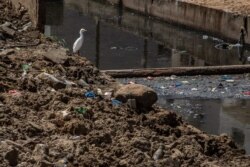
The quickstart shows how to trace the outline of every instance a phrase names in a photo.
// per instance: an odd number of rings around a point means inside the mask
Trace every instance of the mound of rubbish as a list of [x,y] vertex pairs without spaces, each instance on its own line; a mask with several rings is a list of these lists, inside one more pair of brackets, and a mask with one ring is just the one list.
[[[118,166],[122,167],[131,166],[223,166],[250,166],[250,158],[244,154],[244,150],[238,149],[234,142],[226,135],[216,136],[207,134],[182,121],[181,117],[172,112],[165,110],[154,105],[145,112],[141,112],[139,108],[130,107],[129,101],[122,102],[114,98],[114,94],[121,88],[120,84],[110,77],[102,73],[85,58],[73,55],[66,49],[41,34],[37,37],[28,35],[27,38],[39,40],[39,44],[31,46],[17,46],[20,38],[25,42],[25,36],[17,33],[12,37],[8,36],[0,42],[4,46],[0,52],[0,166],[8,166],[29,167],[38,166],[45,167],[106,166]],[[0,0],[0,13],[1,23],[10,22],[13,26],[21,14],[13,11],[7,2]],[[28,34],[37,30],[31,28],[24,31]]]

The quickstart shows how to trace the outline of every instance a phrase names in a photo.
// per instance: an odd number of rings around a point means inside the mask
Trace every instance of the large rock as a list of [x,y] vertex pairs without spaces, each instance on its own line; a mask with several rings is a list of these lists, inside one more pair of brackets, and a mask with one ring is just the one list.
[[136,106],[139,108],[143,109],[147,109],[151,107],[157,100],[157,96],[156,92],[152,89],[146,86],[138,84],[130,84],[123,86],[120,89],[119,88],[115,94],[115,98],[125,103],[129,99],[136,99]]

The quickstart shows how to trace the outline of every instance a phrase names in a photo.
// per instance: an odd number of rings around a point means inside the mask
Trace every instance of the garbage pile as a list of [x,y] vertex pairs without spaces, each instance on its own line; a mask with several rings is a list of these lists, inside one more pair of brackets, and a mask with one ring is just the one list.
[[[187,124],[175,113],[161,109],[153,104],[144,106],[138,100],[146,98],[139,95],[151,95],[147,99],[157,100],[151,89],[138,85],[128,86],[138,88],[138,94],[124,95],[119,94],[127,87],[116,82],[110,77],[102,73],[85,58],[73,55],[56,43],[44,37],[39,39],[41,43],[35,46],[4,48],[0,52],[0,158],[1,166],[8,166],[29,167],[38,166],[49,167],[55,166],[59,167],[88,166],[118,166],[122,167],[131,166],[231,166],[250,166],[250,158],[244,154],[244,150],[238,149],[234,142],[226,135],[216,136],[207,134]],[[7,2],[0,0],[0,11],[1,19],[8,18],[8,13],[14,15],[7,6]],[[7,45],[16,43],[20,37],[17,32],[16,37],[1,42]],[[1,20],[2,24],[7,20]],[[33,31],[28,29],[27,33]]]

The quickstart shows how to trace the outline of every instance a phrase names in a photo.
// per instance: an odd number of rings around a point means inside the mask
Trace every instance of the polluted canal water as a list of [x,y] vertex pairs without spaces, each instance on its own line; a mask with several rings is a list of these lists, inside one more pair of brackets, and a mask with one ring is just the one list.
[[[53,36],[64,42],[65,46],[71,49],[74,41],[79,35],[79,31],[83,26],[87,31],[85,35],[84,44],[81,50],[81,55],[83,55],[93,62],[98,67],[103,70],[110,69],[145,68],[166,67],[193,66],[233,65],[240,64],[248,64],[247,57],[250,53],[247,47],[243,49],[237,45],[233,45],[229,49],[217,49],[215,46],[222,43],[227,42],[215,37],[195,31],[190,30],[151,18],[147,17],[122,9],[95,1],[80,1],[66,0],[64,1],[48,1],[46,4],[46,10],[45,35],[49,36]],[[240,38],[240,29],[239,36]]]
[[[71,48],[74,41],[78,36],[79,29],[83,27],[88,30],[85,36],[83,47],[80,52],[91,61],[99,68],[104,70],[109,69],[157,68],[162,67],[199,66],[232,65],[249,64],[248,58],[250,54],[248,47],[242,48],[235,43],[231,44],[219,38],[171,24],[147,17],[122,9],[96,1],[82,1],[66,0],[64,1],[50,1],[46,2],[46,10],[45,35],[55,37],[66,47]],[[248,97],[243,99],[234,97],[228,98],[222,97],[210,99],[205,97],[199,98],[190,98],[184,99],[180,97],[166,96],[162,95],[157,91],[159,97],[158,104],[165,108],[175,111],[181,114],[183,118],[193,125],[211,134],[216,134],[227,133],[236,141],[238,145],[246,150],[249,155],[250,152],[250,101]],[[219,46],[225,42],[230,45],[229,49],[221,49],[214,46]],[[118,81],[124,82],[122,79]],[[248,85],[249,82],[243,84]]]

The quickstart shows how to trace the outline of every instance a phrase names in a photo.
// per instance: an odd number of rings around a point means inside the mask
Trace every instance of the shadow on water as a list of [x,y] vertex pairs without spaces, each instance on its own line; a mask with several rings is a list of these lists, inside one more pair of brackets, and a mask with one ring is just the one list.
[[211,134],[218,134],[225,133],[229,134],[232,138],[238,145],[246,150],[249,155],[250,153],[250,100],[229,99],[219,100],[214,100],[216,99],[211,100],[185,99],[168,99],[163,96],[159,98],[158,104],[159,104],[165,108],[172,110],[182,115],[184,119],[196,127]]
[[220,65],[247,64],[247,57],[250,56],[249,48],[234,47],[229,50],[219,50],[214,46],[224,41],[217,38],[186,29],[163,22],[128,11],[122,8],[122,3],[119,8],[92,0],[87,1],[81,0],[58,0],[56,1],[48,1],[46,4],[46,17],[45,34],[49,36],[54,36],[63,39],[67,42],[67,47],[71,48],[74,41],[79,35],[79,28],[84,27],[88,30],[85,36],[85,41],[80,54],[85,56],[94,63],[101,69],[114,69],[166,67],[177,66],[205,66]]

